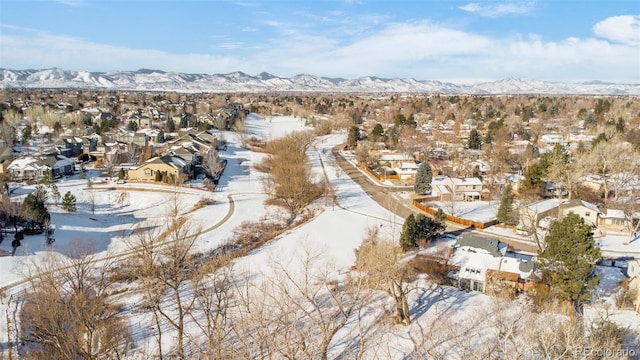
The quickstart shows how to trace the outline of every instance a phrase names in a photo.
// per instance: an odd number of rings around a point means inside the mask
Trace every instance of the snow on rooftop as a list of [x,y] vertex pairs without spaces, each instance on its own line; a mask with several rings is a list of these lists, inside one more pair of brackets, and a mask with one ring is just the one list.
[[553,209],[559,206],[561,202],[557,199],[546,199],[548,200],[544,200],[528,205],[528,209],[536,213],[542,213]]
[[605,218],[610,218],[625,219],[626,217],[625,213],[623,210],[615,209],[605,209],[605,213],[601,216]]

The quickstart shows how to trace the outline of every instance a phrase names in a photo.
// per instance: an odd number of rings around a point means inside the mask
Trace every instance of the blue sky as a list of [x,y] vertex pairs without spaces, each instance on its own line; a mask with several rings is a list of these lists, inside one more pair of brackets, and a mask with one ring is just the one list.
[[57,67],[61,69],[95,71],[133,70],[143,68],[192,73],[225,73],[240,71],[253,75],[264,71],[279,76],[291,76],[302,73],[330,77],[354,78],[362,76],[394,77],[469,83],[515,77],[552,81],[572,82],[598,80],[625,83],[640,83],[640,1],[573,0],[519,1],[423,1],[344,0],[278,1],[132,0],[128,1],[84,0],[37,1],[29,0],[1,0],[0,5],[0,67],[11,69],[37,69]]

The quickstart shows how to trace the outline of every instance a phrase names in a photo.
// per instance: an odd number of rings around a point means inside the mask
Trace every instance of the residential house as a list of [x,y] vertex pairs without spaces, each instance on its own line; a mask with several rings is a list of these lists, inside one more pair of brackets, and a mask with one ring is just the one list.
[[453,254],[449,261],[451,271],[449,275],[453,285],[465,290],[471,290],[492,293],[500,292],[504,290],[516,292],[529,290],[534,282],[538,279],[536,272],[535,262],[531,256],[512,253],[507,253],[507,244],[503,243],[496,239],[467,233],[457,238]]
[[395,173],[399,175],[400,179],[403,180],[410,179],[415,177],[417,173],[418,165],[414,162],[402,162],[400,167],[396,168],[392,168],[392,169]]
[[[192,147],[201,154],[205,153],[212,146],[217,146],[215,136],[211,141],[202,137],[212,138],[205,132],[197,132],[194,130],[192,130],[175,139],[168,142],[167,144],[169,148],[184,147]],[[203,134],[203,137],[199,136]]]
[[175,182],[189,176],[189,168],[187,163],[181,158],[177,156],[165,155],[152,158],[139,165],[128,169],[127,176],[130,181],[156,181],[158,172],[162,178],[169,182]]
[[480,179],[474,177],[460,178],[441,176],[432,177],[432,196],[441,201],[477,201],[481,200],[484,185]]
[[568,190],[564,186],[553,183],[554,182],[545,181],[544,183],[542,196],[546,198],[552,197],[556,197],[560,198],[565,197],[568,195]]
[[629,233],[631,231],[635,228],[635,223],[639,219],[631,219],[627,216],[623,210],[611,209],[605,209],[604,213],[600,213],[598,221],[598,227],[605,231]]
[[401,168],[403,163],[415,162],[414,157],[410,155],[406,154],[385,152],[381,152],[377,160],[378,162],[378,166],[386,166],[393,169]]
[[61,136],[54,144],[61,154],[68,157],[75,157],[83,153],[84,147],[84,142],[82,138],[71,136]]
[[532,203],[526,206],[520,208],[520,218],[522,223],[527,227],[532,228],[537,227],[541,220],[548,217],[557,218],[559,215],[559,211],[560,201],[557,199],[548,199]]
[[28,156],[14,160],[7,168],[7,172],[10,174],[10,178],[15,181],[36,181],[42,178],[48,172],[55,178],[73,174],[75,168],[74,161],[60,154],[52,154],[43,156]]
[[562,203],[559,208],[559,218],[565,217],[568,213],[572,212],[582,217],[586,222],[594,227],[598,225],[598,220],[601,212],[598,207],[594,204],[578,199],[574,199],[574,200],[567,202]]
[[544,134],[540,137],[539,142],[541,143],[548,146],[548,147],[552,148],[557,144],[559,144],[566,147],[568,145],[568,141],[565,139],[563,135],[559,134]]

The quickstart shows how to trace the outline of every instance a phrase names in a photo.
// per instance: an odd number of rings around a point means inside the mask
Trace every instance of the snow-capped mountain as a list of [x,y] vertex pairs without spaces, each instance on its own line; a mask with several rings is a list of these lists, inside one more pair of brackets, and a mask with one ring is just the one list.
[[459,85],[446,82],[396,78],[388,79],[369,76],[352,79],[318,77],[310,74],[300,74],[289,78],[277,76],[264,72],[254,76],[238,71],[226,74],[192,74],[143,69],[134,71],[94,72],[62,70],[54,68],[42,70],[16,70],[0,69],[0,88],[52,88],[157,91],[198,92],[266,92],[283,91],[309,92],[416,93],[463,94],[576,94],[599,95],[640,95],[640,84],[619,84],[596,81],[577,83],[564,83],[512,78],[472,85]]

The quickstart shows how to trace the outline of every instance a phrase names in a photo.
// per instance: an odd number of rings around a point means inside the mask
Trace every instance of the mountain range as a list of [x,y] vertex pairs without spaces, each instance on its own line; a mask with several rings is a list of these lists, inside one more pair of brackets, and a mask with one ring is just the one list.
[[92,72],[65,70],[54,68],[38,70],[18,70],[0,69],[0,89],[26,88],[106,90],[198,92],[301,92],[414,93],[460,94],[492,95],[505,94],[566,94],[599,95],[640,95],[640,83],[632,84],[624,84],[595,81],[576,83],[551,82],[527,79],[512,78],[470,85],[460,85],[441,81],[392,78],[390,79],[368,76],[351,79],[320,77],[303,73],[292,77],[280,77],[264,72],[254,76],[241,72],[234,72],[226,74],[193,74],[144,69],[133,71]]

